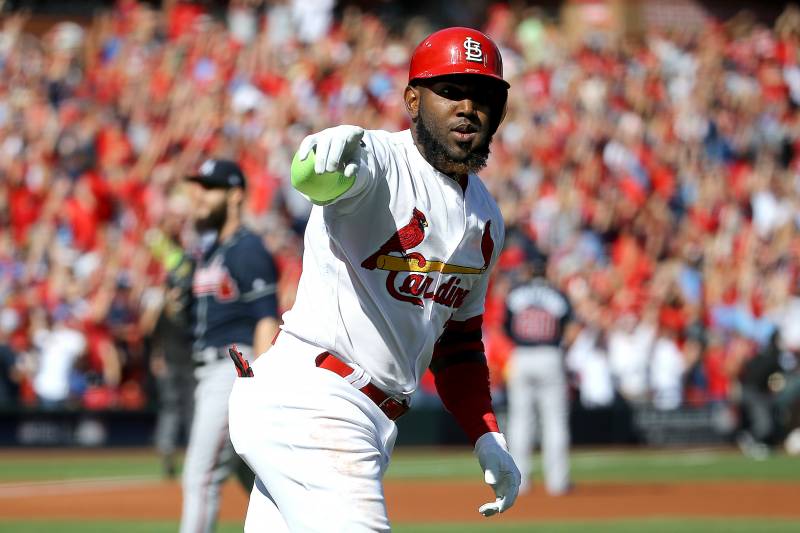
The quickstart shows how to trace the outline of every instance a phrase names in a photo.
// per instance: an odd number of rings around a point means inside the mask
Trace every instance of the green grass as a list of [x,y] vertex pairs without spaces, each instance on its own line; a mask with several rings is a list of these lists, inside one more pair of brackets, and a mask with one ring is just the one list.
[[[671,482],[729,480],[800,481],[800,460],[783,455],[775,455],[764,461],[753,461],[731,451],[722,450],[668,451],[636,451],[576,452],[571,455],[572,477],[577,481]],[[464,453],[454,453],[428,456],[400,453],[394,457],[387,473],[387,479],[407,479],[440,478],[446,479],[473,478],[480,475],[478,464],[472,455]],[[537,471],[541,469],[539,463],[535,463]]]
[[[576,481],[667,482],[730,480],[800,481],[800,460],[783,455],[775,455],[764,461],[754,461],[728,450],[656,451],[634,451],[574,452],[571,457],[573,477]],[[64,456],[56,451],[22,458],[0,455],[0,482],[79,479],[112,477],[135,478],[160,476],[160,466],[155,454],[134,453],[125,455],[104,453]],[[481,476],[477,462],[471,454],[463,452],[422,452],[401,450],[393,457],[386,479],[473,479]]]
[[[4,520],[0,525],[0,533],[49,533],[53,532],[64,533],[175,533],[178,529],[178,523],[170,521],[142,521],[138,522],[124,521],[76,521],[56,520],[52,521],[40,520],[32,521]],[[217,533],[231,533],[236,532],[241,533],[241,524],[222,524],[217,528]]]
[[578,521],[507,524],[494,523],[490,526],[478,523],[462,524],[400,525],[392,529],[397,533],[460,533],[496,531],[504,533],[542,532],[553,533],[575,532],[580,533],[640,533],[644,531],[648,533],[671,533],[675,532],[686,533],[692,532],[705,533],[744,533],[748,532],[761,533],[773,533],[796,532],[800,522],[784,521],[773,521],[766,523],[762,520],[739,520],[733,523],[721,520],[701,519],[650,519],[646,520]]
[[155,455],[134,454],[122,456],[115,454],[104,454],[101,450],[97,455],[64,456],[55,451],[50,458],[44,454],[40,457],[10,458],[0,455],[0,482],[19,481],[62,480],[107,477],[123,477],[127,478],[142,477],[156,477],[160,475],[160,464]]
[[504,533],[542,532],[553,533],[575,532],[580,533],[640,533],[644,531],[648,533],[696,532],[701,533],[743,533],[747,532],[772,533],[797,532],[800,522],[790,521],[738,520],[734,523],[722,520],[702,519],[649,519],[647,520],[574,521],[508,524],[494,523],[490,525],[478,523],[462,524],[398,525],[392,529],[397,533],[460,533],[496,531]]
[[[769,533],[796,532],[800,526],[800,522],[777,520],[744,520],[728,521],[713,519],[666,519],[595,521],[577,521],[526,523],[506,523],[494,520],[483,523],[413,524],[395,524],[392,529],[397,533],[465,533],[495,531],[502,533],[545,532],[562,533],[573,532],[584,533],[588,531],[595,533],[638,533],[644,531],[651,533],[669,533],[673,532],[690,533],[744,533],[748,532]],[[3,521],[0,525],[0,533],[48,533],[55,531],[62,533],[174,533],[177,529],[177,523],[168,521],[148,522],[96,521]],[[221,523],[217,533],[240,533],[242,525],[237,523]]]
[[[578,451],[572,454],[573,477],[578,483],[588,481],[631,482],[674,482],[728,480],[753,480],[777,482],[800,482],[800,460],[779,454],[761,462],[750,460],[731,450],[655,451],[651,450]],[[800,521],[744,519],[709,519],[673,517],[643,519],[540,522],[514,522],[510,516],[473,523],[394,523],[393,531],[399,533],[465,533],[495,531],[501,533],[548,532],[637,533],[643,531],[650,533],[685,532],[736,533],[753,532],[778,533],[800,531]],[[161,465],[155,455],[140,451],[126,452],[87,451],[76,453],[43,450],[20,456],[14,452],[0,453],[0,482],[83,479],[90,478],[159,478]],[[429,480],[480,479],[479,467],[472,454],[462,451],[430,451],[398,450],[386,475],[389,480],[425,479]],[[167,521],[7,520],[0,518],[0,533],[40,533],[56,531],[63,533],[171,533],[177,530],[177,521]],[[241,523],[220,523],[219,533],[241,532]]]

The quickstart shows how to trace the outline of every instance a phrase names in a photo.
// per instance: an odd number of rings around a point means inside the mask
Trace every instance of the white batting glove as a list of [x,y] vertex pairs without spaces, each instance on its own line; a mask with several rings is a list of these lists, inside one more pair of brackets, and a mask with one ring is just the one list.
[[494,432],[487,432],[477,440],[474,451],[484,472],[485,482],[491,486],[495,493],[496,498],[494,502],[486,503],[479,508],[479,512],[486,517],[503,512],[513,505],[517,497],[521,480],[521,475],[512,457],[508,451],[506,442],[502,433]]
[[361,127],[349,125],[342,125],[326,129],[320,132],[305,137],[299,146],[297,155],[300,161],[305,160],[312,149],[316,146],[315,155],[315,172],[319,174],[341,170],[348,179],[356,174],[359,164],[359,151],[364,131]]

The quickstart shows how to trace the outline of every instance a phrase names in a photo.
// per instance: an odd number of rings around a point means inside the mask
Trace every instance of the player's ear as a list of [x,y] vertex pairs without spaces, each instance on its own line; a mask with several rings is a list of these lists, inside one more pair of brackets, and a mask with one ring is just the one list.
[[238,187],[230,189],[228,199],[233,205],[237,205],[241,204],[244,199],[244,192],[242,188]]
[[419,113],[420,92],[418,87],[409,85],[405,88],[404,95],[404,101],[406,109],[412,121],[416,120]]

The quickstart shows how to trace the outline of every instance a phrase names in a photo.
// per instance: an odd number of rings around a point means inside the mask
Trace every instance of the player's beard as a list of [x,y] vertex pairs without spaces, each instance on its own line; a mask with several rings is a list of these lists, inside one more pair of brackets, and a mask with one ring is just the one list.
[[206,217],[196,219],[195,224],[198,233],[202,233],[210,231],[219,232],[227,221],[228,212],[227,211],[227,203],[223,201],[212,209]]
[[431,165],[442,173],[455,176],[476,173],[485,167],[490,153],[490,146],[492,139],[492,135],[488,136],[484,144],[468,152],[466,156],[459,158],[448,151],[447,147],[436,138],[429,127],[425,123],[424,113],[420,112],[419,117],[415,124],[416,129],[417,141],[423,148],[426,158]]

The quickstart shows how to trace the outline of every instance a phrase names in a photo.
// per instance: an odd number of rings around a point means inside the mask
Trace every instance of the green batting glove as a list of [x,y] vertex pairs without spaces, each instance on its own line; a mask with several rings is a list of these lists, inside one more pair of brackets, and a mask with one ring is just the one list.
[[355,173],[349,177],[339,171],[315,173],[315,153],[313,149],[308,151],[304,159],[300,159],[300,150],[295,154],[291,166],[291,183],[294,188],[308,197],[314,204],[325,205],[337,199],[351,188],[355,181]]

